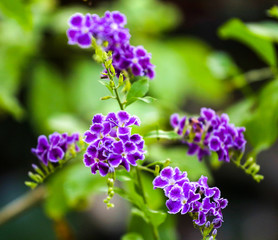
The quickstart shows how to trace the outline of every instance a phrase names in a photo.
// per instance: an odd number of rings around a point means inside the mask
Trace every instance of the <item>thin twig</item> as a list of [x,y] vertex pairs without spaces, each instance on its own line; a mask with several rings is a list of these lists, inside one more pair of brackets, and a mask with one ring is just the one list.
[[0,209],[0,225],[1,225],[7,222],[22,213],[28,209],[41,201],[45,198],[46,194],[46,188],[42,185],[32,190],[31,190],[25,194],[16,199],[9,203],[7,205]]

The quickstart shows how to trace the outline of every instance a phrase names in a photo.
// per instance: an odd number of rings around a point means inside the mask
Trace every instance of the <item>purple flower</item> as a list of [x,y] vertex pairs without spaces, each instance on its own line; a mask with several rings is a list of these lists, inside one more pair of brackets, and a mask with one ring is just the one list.
[[200,113],[200,117],[196,118],[189,118],[187,122],[185,117],[180,118],[177,114],[173,114],[170,119],[170,123],[174,129],[178,134],[182,136],[182,141],[188,145],[188,155],[197,155],[199,160],[206,156],[211,154],[211,151],[216,152],[218,156],[219,161],[223,161],[228,162],[230,161],[229,151],[244,151],[246,142],[243,133],[246,129],[242,127],[236,127],[232,124],[229,123],[229,118],[227,114],[223,114],[220,116],[217,115],[214,110],[207,108],[202,108]]
[[139,118],[135,116],[130,116],[126,111],[120,111],[117,113],[110,112],[106,117],[101,114],[97,114],[93,117],[90,129],[84,133],[84,141],[89,144],[89,145],[84,156],[84,163],[86,167],[90,167],[93,174],[95,174],[98,169],[101,176],[105,176],[108,172],[112,172],[120,165],[126,168],[128,172],[130,169],[130,165],[135,166],[137,165],[136,160],[144,160],[144,139],[138,134],[131,134],[131,126],[134,125],[140,126],[140,122]]
[[74,144],[76,153],[80,150],[76,143],[79,139],[79,134],[75,133],[76,134],[69,135],[66,133],[60,134],[56,132],[52,134],[47,138],[45,135],[38,136],[38,143],[36,148],[32,148],[31,150],[33,154],[37,156],[37,157],[44,165],[48,165],[48,162],[57,162],[62,159],[63,159],[65,154],[71,145]]
[[223,221],[223,216],[221,211],[227,206],[228,202],[226,199],[220,198],[220,190],[216,187],[210,188],[207,183],[207,177],[201,176],[197,182],[191,182],[187,177],[187,172],[181,172],[177,167],[174,169],[171,167],[165,167],[160,173],[153,181],[154,189],[158,188],[162,188],[167,198],[166,205],[168,209],[170,214],[175,214],[181,211],[181,214],[185,214],[189,212],[193,214],[193,220],[197,225],[202,226],[210,226],[211,221],[215,229],[220,227]]
[[124,27],[127,23],[125,15],[117,11],[109,12],[108,10],[102,18],[95,14],[92,15],[88,14],[84,15],[80,13],[77,13],[70,17],[69,24],[70,27],[67,31],[68,43],[72,45],[76,44],[83,48],[87,48],[91,46],[93,36],[96,40],[97,44],[102,46],[105,51],[112,51],[113,65],[116,71],[117,75],[119,75],[121,71],[129,71],[135,76],[146,76],[152,79],[155,77],[154,65],[150,63],[151,58],[151,54],[146,51],[143,46],[132,46],[129,42],[130,38],[129,29]]

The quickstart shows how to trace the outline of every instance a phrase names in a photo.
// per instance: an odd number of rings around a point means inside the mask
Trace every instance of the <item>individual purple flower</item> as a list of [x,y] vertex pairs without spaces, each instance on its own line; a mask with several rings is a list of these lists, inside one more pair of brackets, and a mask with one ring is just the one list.
[[223,221],[222,209],[223,209],[227,206],[228,202],[226,199],[220,198],[220,190],[216,187],[210,188],[207,183],[207,177],[201,176],[197,182],[191,182],[187,177],[187,172],[181,172],[177,167],[174,169],[171,167],[165,167],[160,173],[153,181],[154,189],[159,188],[163,189],[166,197],[168,198],[166,205],[168,209],[170,214],[175,214],[179,212],[182,214],[190,213],[192,214],[194,223],[202,227],[209,228],[212,223],[215,230],[220,227]]
[[98,170],[101,176],[105,176],[109,172],[113,172],[117,167],[121,165],[128,171],[130,170],[130,165],[135,166],[137,165],[136,160],[144,160],[144,139],[138,134],[131,134],[131,126],[134,125],[140,126],[140,122],[139,118],[135,116],[131,116],[125,111],[120,111],[117,113],[112,112],[105,116],[101,114],[97,114],[93,117],[90,129],[84,133],[84,141],[89,144],[89,145],[84,155],[84,163],[86,167],[90,167],[93,174],[95,174]]
[[194,155],[196,154],[199,160],[206,156],[211,154],[211,152],[216,152],[218,155],[218,160],[228,162],[230,161],[229,151],[239,151],[243,152],[245,148],[246,141],[243,134],[246,128],[240,127],[235,127],[233,124],[229,123],[229,118],[227,114],[223,114],[220,116],[217,115],[214,110],[207,108],[202,108],[200,113],[200,117],[196,118],[188,118],[184,117],[180,118],[177,114],[173,114],[170,119],[170,123],[176,132],[182,137],[182,141],[188,145],[188,155]]
[[62,159],[64,158],[65,154],[69,148],[70,146],[74,145],[75,150],[77,153],[80,149],[77,145],[78,140],[79,142],[79,134],[75,133],[71,135],[69,135],[66,133],[60,134],[56,132],[52,134],[47,138],[45,135],[38,136],[38,143],[36,148],[32,148],[31,150],[33,154],[37,156],[37,157],[44,165],[48,165],[48,162],[57,162]]

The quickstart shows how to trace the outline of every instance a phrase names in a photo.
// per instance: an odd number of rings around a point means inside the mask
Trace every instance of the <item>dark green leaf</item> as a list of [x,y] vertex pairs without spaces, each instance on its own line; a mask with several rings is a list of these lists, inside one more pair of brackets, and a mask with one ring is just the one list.
[[143,137],[146,138],[153,138],[162,139],[160,138],[165,139],[174,140],[179,139],[182,137],[176,133],[177,132],[171,131],[155,130],[153,131],[152,131],[148,133]]
[[126,106],[127,106],[134,102],[139,98],[144,97],[147,92],[148,92],[149,88],[149,80],[147,78],[143,78],[138,81],[132,84],[132,85],[127,95],[126,102]]
[[241,42],[241,43],[245,44],[258,54],[266,63],[272,66],[276,66],[276,56],[274,46],[270,41],[262,37],[257,35],[250,30],[245,24],[238,19],[232,19],[219,28],[219,35],[224,39],[234,39]]

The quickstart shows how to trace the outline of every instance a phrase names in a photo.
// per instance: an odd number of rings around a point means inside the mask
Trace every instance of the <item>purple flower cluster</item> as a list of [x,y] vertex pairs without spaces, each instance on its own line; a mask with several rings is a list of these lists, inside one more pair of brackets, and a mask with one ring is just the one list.
[[150,63],[151,55],[141,46],[133,46],[129,44],[130,37],[129,30],[124,27],[127,21],[125,15],[124,15],[117,11],[109,12],[108,10],[102,18],[95,14],[88,14],[84,15],[79,13],[74,14],[69,21],[70,28],[68,29],[67,34],[69,40],[68,43],[72,45],[76,44],[83,48],[87,48],[91,46],[92,42],[92,37],[94,37],[99,45],[103,46],[104,50],[113,52],[113,64],[117,74],[124,70],[130,70],[134,76],[147,76],[151,79],[155,76],[154,65]]
[[143,150],[144,144],[143,138],[138,134],[131,134],[131,126],[134,125],[140,126],[140,122],[139,118],[135,116],[130,116],[126,111],[120,111],[117,113],[110,112],[106,117],[101,114],[97,114],[93,117],[91,126],[89,130],[85,132],[84,137],[85,137],[84,141],[89,144],[89,145],[84,156],[84,163],[86,167],[91,167],[92,174],[95,174],[98,169],[101,176],[105,176],[108,172],[112,172],[121,164],[128,172],[130,169],[130,165],[137,166],[136,160],[143,160],[145,151]]
[[48,165],[48,162],[57,162],[62,159],[64,158],[65,154],[71,145],[74,144],[75,146],[75,151],[77,152],[80,150],[76,143],[79,141],[79,134],[77,133],[71,134],[73,135],[69,135],[66,133],[60,134],[56,132],[52,134],[47,138],[45,135],[38,136],[38,143],[36,148],[32,148],[31,151],[44,165]]
[[180,118],[178,114],[174,114],[171,116],[170,123],[177,133],[183,137],[183,141],[189,146],[188,153],[190,155],[197,154],[199,160],[202,160],[203,156],[210,155],[211,150],[212,151],[216,152],[220,161],[230,162],[229,151],[233,150],[238,151],[244,151],[246,142],[243,132],[245,131],[245,127],[236,127],[232,124],[229,123],[229,118],[227,114],[223,114],[220,116],[217,115],[214,110],[207,108],[202,108],[200,113],[200,117],[196,118],[189,118],[188,122],[185,116]]
[[201,176],[197,182],[190,182],[188,178],[186,172],[181,172],[177,167],[174,169],[171,167],[165,167],[160,173],[153,181],[154,189],[158,188],[162,188],[167,198],[166,205],[169,210],[168,212],[171,214],[175,214],[179,212],[182,214],[191,213],[193,217],[195,223],[199,226],[210,226],[210,224],[213,224],[213,228],[217,229],[217,228],[221,227],[223,220],[222,210],[227,206],[228,202],[227,200],[220,197],[220,190],[216,187],[210,188],[207,183],[207,177]]

